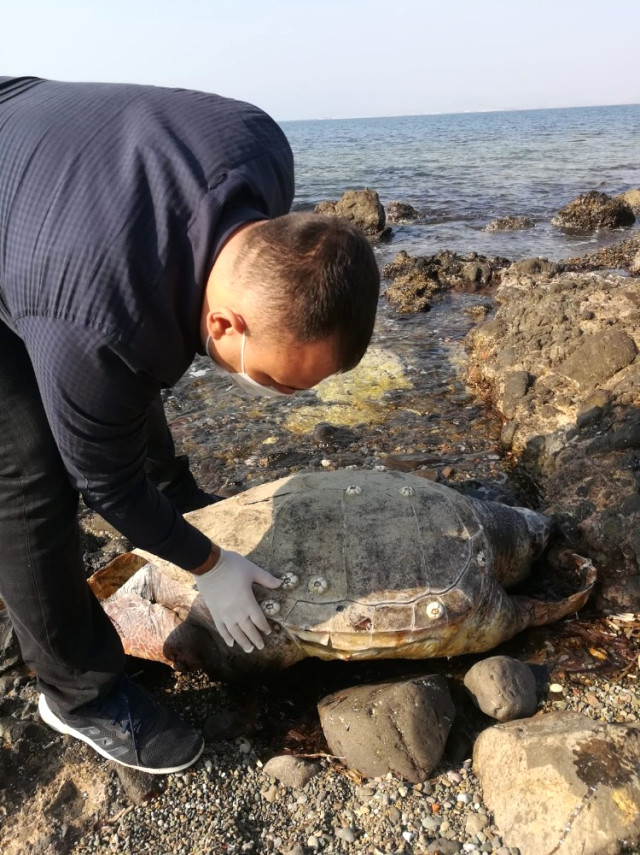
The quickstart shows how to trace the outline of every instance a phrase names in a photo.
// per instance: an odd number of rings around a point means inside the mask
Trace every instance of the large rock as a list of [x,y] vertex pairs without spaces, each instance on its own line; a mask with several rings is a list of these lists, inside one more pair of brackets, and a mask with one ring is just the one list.
[[315,209],[315,213],[340,217],[348,220],[362,230],[368,236],[380,236],[384,230],[386,221],[384,208],[381,203],[377,192],[369,187],[361,190],[347,190],[338,201],[325,201],[318,204]]
[[414,783],[424,781],[440,762],[455,713],[454,706],[444,678],[440,676],[430,676],[398,683],[361,686],[340,691],[324,698],[318,705],[322,727],[331,752],[342,759],[347,765],[367,777],[383,776],[390,772]]
[[490,728],[482,732],[474,745],[473,768],[482,785],[484,802],[494,814],[495,822],[507,847],[517,847],[522,855],[575,855],[614,855],[640,843],[640,725],[610,724],[593,721],[578,713],[558,712],[525,721],[515,721]]
[[617,198],[631,207],[635,214],[640,213],[640,189],[633,189],[622,194]]
[[598,568],[597,605],[611,611],[640,611],[640,472],[635,461],[640,454],[640,357],[640,280],[615,274],[557,273],[557,268],[526,268],[514,264],[505,274],[496,295],[499,307],[493,319],[471,331],[467,341],[469,349],[468,378],[507,420],[500,440],[515,453],[540,490],[542,512],[554,516],[578,552],[591,558]]
[[551,220],[552,225],[580,231],[591,231],[602,228],[619,228],[632,225],[635,221],[635,216],[631,207],[627,202],[596,191],[591,191],[586,194],[579,196],[559,211],[557,215]]
[[385,292],[386,298],[395,305],[398,311],[404,313],[426,311],[430,308],[432,298],[436,295],[452,290],[474,293],[486,291],[493,288],[499,283],[502,270],[509,265],[509,260],[499,257],[491,258],[475,253],[460,255],[445,249],[432,256],[411,256],[404,251],[399,252],[393,261],[383,267],[382,276],[393,281]]
[[537,703],[536,682],[531,668],[524,663],[507,656],[497,655],[477,662],[467,673],[464,678],[464,684],[471,694],[474,701],[484,713],[500,721],[505,721],[532,716],[536,709]]

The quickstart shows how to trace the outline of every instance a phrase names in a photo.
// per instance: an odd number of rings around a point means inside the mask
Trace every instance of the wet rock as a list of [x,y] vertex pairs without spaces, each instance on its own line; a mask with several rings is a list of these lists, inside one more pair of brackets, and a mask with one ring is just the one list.
[[322,768],[320,764],[301,759],[291,755],[279,755],[270,759],[264,766],[264,773],[276,779],[286,786],[302,791],[309,781],[321,772]]
[[486,714],[500,721],[505,721],[532,716],[537,707],[536,682],[531,668],[526,664],[507,656],[494,656],[480,661],[473,666],[464,677],[464,684],[471,694],[476,705]]
[[604,247],[591,253],[561,261],[557,266],[560,271],[587,271],[623,269],[638,273],[640,271],[631,269],[635,267],[634,261],[640,251],[640,236],[635,235],[622,242]]
[[633,189],[626,192],[617,197],[620,200],[631,207],[634,213],[640,213],[640,189]]
[[541,274],[551,275],[557,272],[557,264],[541,258],[530,258],[515,262],[509,268],[509,273],[513,276],[531,276]]
[[358,440],[357,434],[350,430],[324,422],[317,424],[313,431],[313,442],[322,447],[327,447],[346,446]]
[[485,226],[484,231],[492,232],[495,231],[508,231],[529,229],[535,227],[535,221],[525,216],[507,216],[495,219]]
[[413,257],[404,251],[400,252],[393,261],[383,267],[382,272],[383,277],[392,280],[392,284],[385,290],[385,295],[389,301],[395,304],[398,311],[405,313],[428,311],[433,296],[451,290],[455,290],[473,293],[494,287],[500,280],[500,271],[509,265],[508,260],[500,257],[490,258],[473,253],[465,256],[444,250],[434,255],[422,257]]
[[495,822],[506,845],[518,848],[527,855],[547,855],[550,851],[562,855],[579,852],[585,855],[608,855],[632,848],[640,841],[640,726],[597,722],[574,712],[558,712],[527,720],[498,725],[482,732],[474,746],[473,767],[481,782],[485,804],[494,814]]
[[423,466],[442,464],[442,456],[421,452],[413,453],[390,455],[386,455],[382,457],[382,461],[387,469],[406,472],[413,472]]
[[135,769],[116,764],[114,767],[125,794],[129,801],[136,805],[141,805],[153,798],[164,790],[165,786],[165,776],[145,773]]
[[596,191],[592,191],[579,196],[558,212],[551,222],[554,226],[583,231],[591,231],[602,228],[619,228],[632,225],[635,221],[635,216],[629,204],[624,201]]
[[593,387],[609,379],[619,371],[634,361],[638,351],[634,340],[623,330],[610,329],[602,331],[589,336],[585,336],[578,348],[557,367],[560,373],[574,380],[584,389]]
[[328,201],[320,202],[315,208],[315,213],[340,217],[348,220],[362,230],[368,236],[379,236],[385,229],[386,218],[384,209],[375,190],[368,188],[360,190],[347,190],[338,201]]
[[599,422],[610,409],[611,398],[610,394],[603,390],[596,390],[586,398],[584,402],[578,407],[576,418],[577,427],[580,429],[588,427]]
[[324,698],[318,705],[322,727],[332,753],[342,758],[347,765],[367,777],[383,776],[390,772],[414,783],[424,781],[440,762],[455,713],[454,707],[444,677],[430,676],[397,683],[362,686],[337,692]]
[[414,208],[410,204],[398,201],[391,201],[386,207],[386,217],[388,222],[401,223],[410,222],[419,218],[419,212]]

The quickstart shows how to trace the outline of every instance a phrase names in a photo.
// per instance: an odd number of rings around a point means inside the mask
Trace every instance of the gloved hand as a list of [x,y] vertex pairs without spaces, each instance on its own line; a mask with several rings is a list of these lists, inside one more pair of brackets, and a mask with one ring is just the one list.
[[228,646],[232,647],[235,640],[248,653],[252,652],[254,648],[263,649],[264,642],[260,633],[270,634],[271,628],[253,593],[252,584],[256,583],[271,589],[279,587],[282,581],[236,552],[221,549],[219,559],[212,569],[196,577],[196,585],[214,621],[216,628]]

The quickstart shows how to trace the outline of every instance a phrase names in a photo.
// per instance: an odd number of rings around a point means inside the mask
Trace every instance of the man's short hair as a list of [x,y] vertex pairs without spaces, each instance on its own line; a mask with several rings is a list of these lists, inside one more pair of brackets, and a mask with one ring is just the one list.
[[296,341],[308,342],[335,337],[339,370],[348,371],[360,362],[371,339],[379,296],[380,274],[372,248],[365,236],[354,226],[339,218],[314,214],[293,213],[265,221],[247,232],[247,239],[240,257],[238,271],[245,286],[256,294],[258,309],[258,325],[268,335],[269,328],[280,331],[287,330]]

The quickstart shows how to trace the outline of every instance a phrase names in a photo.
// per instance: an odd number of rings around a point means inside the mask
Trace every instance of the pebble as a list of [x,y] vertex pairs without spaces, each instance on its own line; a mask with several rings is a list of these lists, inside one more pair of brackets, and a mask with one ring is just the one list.
[[335,833],[337,838],[344,841],[348,843],[353,843],[356,839],[354,831],[352,827],[343,827],[337,829]]

